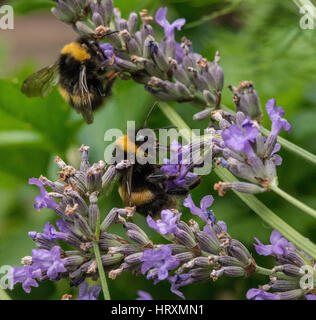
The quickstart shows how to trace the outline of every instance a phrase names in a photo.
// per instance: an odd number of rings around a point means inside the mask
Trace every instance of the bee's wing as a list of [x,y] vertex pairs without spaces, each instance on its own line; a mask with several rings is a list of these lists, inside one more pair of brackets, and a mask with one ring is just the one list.
[[59,79],[58,66],[57,62],[50,66],[44,68],[36,72],[25,79],[22,85],[21,89],[22,93],[29,97],[40,97],[44,98],[51,92],[54,86],[58,83]]
[[81,97],[82,105],[80,111],[85,121],[89,124],[93,122],[93,112],[91,98],[87,81],[86,73],[86,69],[85,65],[82,65],[81,67],[79,79],[79,90]]
[[129,206],[132,206],[132,178],[133,168],[132,166],[130,167],[127,170],[126,188],[128,193],[129,199]]

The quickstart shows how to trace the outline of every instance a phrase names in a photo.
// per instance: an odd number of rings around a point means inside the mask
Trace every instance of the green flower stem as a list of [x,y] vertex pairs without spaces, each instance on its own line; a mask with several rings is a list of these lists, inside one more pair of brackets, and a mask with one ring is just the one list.
[[10,296],[6,293],[6,291],[0,288],[0,300],[11,300]]
[[96,260],[98,268],[99,276],[100,276],[100,280],[105,300],[111,300],[106,278],[102,262],[101,257],[100,251],[99,249],[99,245],[97,240],[96,240],[94,241],[93,242],[93,246]]
[[105,300],[111,300],[106,278],[103,266],[100,252],[99,248],[100,228],[100,214],[98,214],[95,235],[95,241],[93,241],[93,246],[96,259],[100,278],[100,280]]
[[[305,160],[315,165],[316,163],[316,155],[313,154],[298,146],[282,137],[277,137],[277,142],[281,144],[285,149],[291,152]],[[264,136],[269,136],[271,132],[267,129],[261,126],[260,130],[262,134],[266,135]],[[220,108],[226,111],[231,112],[235,112],[223,104],[222,104]]]
[[271,185],[270,188],[270,190],[274,191],[275,193],[279,195],[286,200],[301,210],[305,212],[311,216],[315,218],[316,218],[316,211],[312,208],[303,203],[290,195],[275,185]]
[[[286,223],[260,201],[253,195],[248,194],[244,194],[234,191],[238,197],[250,207],[259,217],[273,228],[277,230],[286,238],[307,254],[315,259],[316,259],[316,245],[307,239]],[[174,111],[174,109],[164,102],[159,102],[159,106],[162,111],[166,116],[179,130],[186,129],[181,131],[183,138],[189,141],[191,132],[190,129],[180,116]],[[229,182],[238,181],[228,170],[219,166],[215,166],[213,170],[219,177],[223,182]]]

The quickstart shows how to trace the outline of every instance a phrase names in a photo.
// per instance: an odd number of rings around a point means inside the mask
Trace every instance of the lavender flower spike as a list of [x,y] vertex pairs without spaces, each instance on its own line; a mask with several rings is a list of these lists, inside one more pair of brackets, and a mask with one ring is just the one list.
[[208,209],[212,204],[214,200],[213,196],[210,195],[203,197],[200,203],[200,208],[195,205],[190,194],[189,194],[184,201],[183,204],[185,207],[189,208],[192,214],[197,215],[203,220],[208,223],[213,223],[217,220],[212,210],[208,210]]
[[56,203],[55,202],[52,197],[50,197],[44,187],[42,182],[38,179],[34,178],[30,178],[29,180],[29,184],[33,184],[37,185],[40,189],[40,195],[36,197],[34,205],[34,208],[41,210],[43,207],[55,210],[57,208],[58,204]]
[[152,268],[158,268],[158,280],[165,280],[168,276],[168,270],[171,270],[177,267],[179,263],[171,254],[171,250],[168,246],[164,245],[159,249],[161,250],[149,249],[144,251],[142,256],[140,259],[143,263],[141,269],[142,274],[145,274],[145,272]]
[[98,300],[99,295],[101,290],[101,287],[98,285],[94,285],[89,288],[89,284],[88,282],[84,282],[80,285],[79,290],[79,294],[76,300]]

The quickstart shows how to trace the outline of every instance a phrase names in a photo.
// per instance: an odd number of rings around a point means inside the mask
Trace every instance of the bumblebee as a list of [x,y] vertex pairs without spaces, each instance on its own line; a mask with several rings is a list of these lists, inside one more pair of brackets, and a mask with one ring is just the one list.
[[[178,175],[168,175],[160,171],[160,164],[143,163],[143,161],[138,161],[141,157],[145,157],[147,153],[140,149],[145,140],[137,141],[137,131],[136,136],[133,142],[128,135],[122,136],[116,140],[113,155],[116,159],[116,164],[123,160],[131,159],[131,155],[135,160],[134,164],[121,168],[117,170],[118,176],[119,187],[118,191],[121,198],[125,205],[132,206],[136,206],[136,211],[142,215],[155,217],[159,216],[160,212],[165,209],[173,209],[177,208],[178,198],[186,196],[190,190],[198,186],[202,177],[198,177],[185,187],[180,187],[168,190],[166,184],[167,180],[177,179]],[[123,155],[122,159],[117,159],[117,153]],[[134,155],[137,153],[138,158]],[[180,174],[180,165],[179,172]]]
[[59,59],[52,65],[38,71],[27,78],[23,83],[22,88],[22,92],[29,97],[45,97],[51,92],[54,86],[58,84],[59,91],[64,100],[79,113],[81,113],[85,121],[89,124],[93,122],[93,112],[103,104],[105,98],[110,95],[113,84],[116,77],[116,72],[112,71],[108,72],[108,64],[104,53],[100,47],[99,40],[91,36],[83,36],[78,39],[64,46],[61,52]]

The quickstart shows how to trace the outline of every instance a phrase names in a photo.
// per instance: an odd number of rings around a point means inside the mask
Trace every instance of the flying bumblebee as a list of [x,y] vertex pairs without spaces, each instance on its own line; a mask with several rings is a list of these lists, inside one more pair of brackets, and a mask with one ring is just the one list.
[[54,86],[58,84],[59,91],[64,100],[79,113],[81,113],[85,121],[89,124],[93,122],[93,112],[103,104],[105,98],[110,95],[112,87],[116,77],[116,72],[112,71],[108,72],[108,60],[107,63],[105,54],[101,48],[98,39],[91,36],[83,36],[78,39],[64,46],[61,52],[59,59],[52,65],[44,68],[31,75],[23,82],[22,91],[27,97],[46,97],[52,90]]
[[[160,171],[161,164],[140,163],[139,159],[148,155],[142,150],[141,146],[144,142],[143,136],[137,137],[138,130],[135,135],[135,139],[131,139],[128,135],[120,136],[115,143],[115,148],[113,152],[113,156],[116,160],[116,164],[123,160],[134,158],[135,162],[125,168],[118,170],[119,195],[126,206],[136,206],[136,211],[141,214],[147,216],[157,217],[163,209],[173,209],[177,208],[177,198],[186,196],[190,190],[198,186],[201,181],[202,176],[198,177],[186,186],[169,189],[167,187],[166,182],[177,178],[178,174],[174,175],[168,175]],[[117,157],[118,152],[122,158]],[[155,148],[161,147],[156,144]],[[180,165],[179,166],[179,172],[180,174]],[[135,155],[137,152],[137,158]]]

